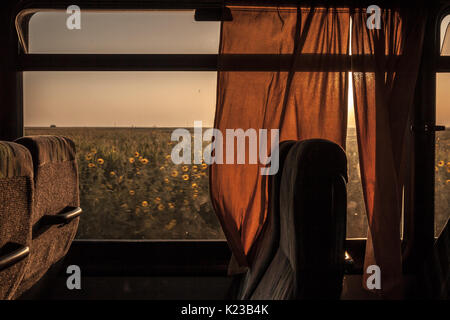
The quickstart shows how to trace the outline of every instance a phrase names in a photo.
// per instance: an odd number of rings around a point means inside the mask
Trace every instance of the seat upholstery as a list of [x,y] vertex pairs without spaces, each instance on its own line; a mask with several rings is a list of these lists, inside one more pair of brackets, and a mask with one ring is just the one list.
[[[27,149],[21,145],[9,142],[0,142],[0,256],[4,256],[11,253],[18,248],[23,247],[29,247],[31,244],[31,219],[33,195],[33,167],[31,155]],[[13,298],[21,281],[24,274],[28,257],[0,271],[0,299],[9,299]]]
[[69,224],[48,226],[41,223],[44,215],[57,215],[66,208],[79,206],[79,187],[75,145],[70,139],[53,136],[31,136],[18,139],[16,142],[26,147],[32,155],[34,167],[34,175],[35,197],[33,206],[32,225],[32,241],[30,262],[19,290],[22,293],[36,283],[46,272],[51,266],[65,256],[77,231],[79,218],[74,219]]
[[[271,202],[280,209],[271,209],[268,214],[280,216],[267,219],[273,225],[262,235],[261,244],[252,267],[248,272],[245,281],[252,277],[255,281],[251,285],[245,284],[240,298],[249,299],[273,299],[277,300],[292,299],[338,299],[341,293],[344,268],[344,245],[346,230],[346,193],[347,165],[345,153],[338,145],[326,140],[312,139],[285,146],[289,149],[287,156],[279,158],[283,161],[281,183],[277,181],[279,177],[272,177],[273,184]],[[254,277],[251,273],[259,275]],[[256,261],[262,258],[262,262]]]
[[279,193],[284,163],[288,153],[291,148],[295,143],[295,141],[282,141],[279,146],[279,172],[269,178],[269,193],[270,197],[267,221],[251,253],[251,261],[253,261],[251,267],[245,275],[239,289],[239,298],[245,300],[249,299],[277,252],[279,244],[280,232],[280,211],[280,200]]

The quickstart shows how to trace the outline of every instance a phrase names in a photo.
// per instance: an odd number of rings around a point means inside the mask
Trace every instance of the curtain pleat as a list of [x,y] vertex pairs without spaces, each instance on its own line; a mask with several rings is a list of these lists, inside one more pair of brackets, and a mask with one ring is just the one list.
[[[382,11],[382,28],[370,30],[366,27],[367,16],[365,10],[357,9],[352,14],[353,25],[352,40],[352,63],[359,63],[357,71],[353,71],[353,84],[355,115],[357,127],[361,173],[369,230],[366,248],[365,271],[369,265],[379,265],[381,272],[381,289],[379,293],[388,298],[402,298],[401,222],[403,195],[405,204],[409,203],[412,196],[411,179],[413,135],[410,129],[412,122],[414,93],[419,69],[426,16],[425,11],[413,9],[391,9]],[[406,220],[411,218],[410,212],[405,212]],[[369,275],[365,274],[364,286]],[[410,209],[409,205],[403,207]]]
[[[292,54],[290,70],[252,72],[244,71],[223,71],[218,73],[217,102],[215,121],[215,128],[221,130],[225,138],[226,129],[280,129],[280,141],[318,138],[329,139],[345,148],[345,141],[347,121],[347,99],[348,79],[346,71],[336,71],[335,65],[341,61],[326,55],[344,55],[348,53],[350,13],[348,9],[324,8],[236,8],[231,8],[233,22],[222,22],[220,56],[231,54]],[[267,184],[267,177],[260,174],[261,164],[248,164],[248,154],[246,164],[212,164],[210,177],[211,200],[238,265],[242,267],[251,264],[249,256],[266,218],[268,205]],[[319,67],[312,72],[295,71],[297,66],[307,63],[304,54],[319,54]],[[227,63],[220,59],[219,64]]]

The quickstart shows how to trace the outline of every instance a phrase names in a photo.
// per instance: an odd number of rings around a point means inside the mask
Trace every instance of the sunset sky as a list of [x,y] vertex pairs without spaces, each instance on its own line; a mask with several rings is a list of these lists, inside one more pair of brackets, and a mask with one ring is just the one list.
[[[216,72],[24,72],[24,114],[25,126],[30,127],[56,125],[62,127],[154,127],[192,127],[194,120],[202,120],[205,126],[213,126],[216,95]],[[195,53],[214,54],[218,52],[220,22],[194,22],[194,11],[102,12],[82,12],[81,21],[81,30],[70,30],[65,26],[68,15],[64,12],[40,12],[34,15],[30,22],[29,53],[35,53],[182,53],[191,54]],[[439,75],[437,88],[438,114],[438,124],[450,125],[450,75]],[[349,122],[352,127],[354,120],[352,102],[349,101]],[[450,54],[450,31],[443,49]],[[446,28],[440,33],[444,36]],[[446,26],[450,18],[445,21]]]

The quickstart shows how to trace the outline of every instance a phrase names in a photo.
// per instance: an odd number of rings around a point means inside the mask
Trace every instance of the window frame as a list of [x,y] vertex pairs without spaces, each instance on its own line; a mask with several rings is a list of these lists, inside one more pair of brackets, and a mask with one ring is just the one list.
[[[105,274],[95,266],[103,265],[102,261],[110,261],[110,273],[117,276],[132,275],[153,275],[164,274],[163,270],[173,270],[174,274],[210,275],[211,273],[225,276],[230,255],[226,240],[143,240],[74,240],[68,259],[84,265],[91,274]],[[226,67],[220,66],[217,54],[25,54],[19,50],[19,41],[16,33],[14,41],[16,54],[15,58],[16,96],[16,121],[13,126],[14,136],[18,137],[23,135],[23,71],[30,71],[261,71],[280,70],[280,57],[276,55],[229,55],[221,58],[227,62]],[[422,150],[426,152],[415,152],[415,204],[414,219],[416,223],[414,229],[415,238],[410,257],[405,261],[404,272],[415,272],[423,260],[423,253],[430,252],[434,237],[434,131],[429,129],[436,125],[435,112],[435,84],[436,72],[450,72],[450,57],[436,56],[440,23],[444,16],[450,13],[450,2],[433,9],[427,27],[427,34],[436,35],[425,39],[430,45],[423,55],[433,58],[422,66],[424,72],[418,84],[423,88],[424,94],[415,108],[415,121],[414,125],[416,150]],[[230,0],[226,1],[212,0],[181,0],[109,1],[105,0],[93,1],[80,0],[77,4],[83,9],[184,9],[216,8],[225,5],[296,5],[299,1],[289,0],[278,1],[272,0]],[[13,11],[10,22],[13,26],[16,17],[23,9],[66,9],[68,3],[62,0],[50,1],[22,1]],[[362,273],[366,239],[348,239],[345,246],[355,262],[354,268],[347,273]],[[336,64],[336,70],[350,70],[350,56],[341,56],[342,63]],[[282,62],[281,70],[290,68],[290,55],[286,55],[281,58]],[[196,264],[200,257],[208,257],[202,264],[203,268],[196,270]],[[155,261],[146,257],[154,257],[159,254],[158,259],[162,257],[163,262],[155,267]],[[382,7],[393,6],[388,0],[379,0],[378,5]],[[178,254],[180,249],[191,253],[192,260]],[[353,4],[352,0],[337,0],[343,6]],[[361,6],[370,6],[372,1],[361,1]],[[314,64],[315,55],[304,55]],[[319,0],[316,5],[328,5],[326,0]],[[137,253],[138,257],[130,256],[127,252]],[[186,264],[187,258],[193,265]]]
[[[403,244],[407,247],[409,241],[409,247],[406,254],[404,264],[404,272],[420,274],[426,259],[431,257],[433,247],[436,241],[434,232],[435,216],[435,161],[436,147],[435,140],[436,132],[439,128],[436,122],[436,75],[440,72],[450,72],[450,56],[440,56],[440,29],[443,18],[450,14],[450,1],[442,1],[430,8],[430,15],[426,25],[424,40],[424,49],[416,89],[414,119],[411,129],[414,134],[414,148],[421,152],[415,152],[414,163],[414,210],[413,214],[414,226],[410,227],[405,224],[405,231],[411,228],[412,235],[406,234]],[[424,287],[425,283],[419,283],[419,287]]]
[[[436,28],[435,51],[436,56],[437,54],[437,65],[436,69],[434,73],[434,99],[432,119],[433,120],[432,124],[433,124],[432,130],[433,136],[433,166],[435,165],[436,159],[436,131],[444,129],[449,129],[437,122],[436,116],[437,108],[436,100],[437,100],[436,94],[437,90],[437,73],[446,73],[450,74],[450,55],[445,56],[441,55],[441,48],[440,43],[441,39],[441,35],[440,31],[442,23],[446,17],[450,16],[450,3],[441,8],[438,21]],[[434,207],[435,197],[434,193],[435,189],[435,178],[436,172],[433,168],[433,228],[434,226],[435,209]],[[450,27],[450,21],[447,28]]]

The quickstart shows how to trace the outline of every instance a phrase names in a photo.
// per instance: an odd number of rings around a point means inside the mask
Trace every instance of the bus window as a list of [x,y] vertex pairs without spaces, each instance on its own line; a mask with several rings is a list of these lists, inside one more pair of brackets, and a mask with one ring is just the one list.
[[[206,164],[176,166],[169,159],[172,147],[170,137],[173,128],[192,128],[195,120],[202,120],[204,128],[213,127],[217,76],[217,72],[127,71],[114,72],[110,71],[25,71],[24,76],[24,121],[26,134],[57,134],[72,138],[77,145],[80,174],[81,203],[85,212],[76,237],[83,239],[225,239],[209,200],[208,168]],[[29,19],[26,38],[19,28],[24,53],[33,54],[218,54],[220,22],[195,22],[194,11],[87,11],[81,15],[81,28],[76,30],[66,28],[67,12],[59,10],[38,10]],[[367,238],[367,221],[362,192],[351,90],[349,96],[349,126],[347,138],[347,152],[349,172],[348,195],[347,238]]]

